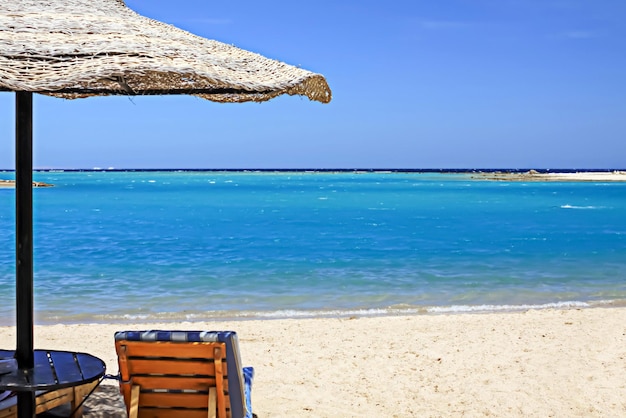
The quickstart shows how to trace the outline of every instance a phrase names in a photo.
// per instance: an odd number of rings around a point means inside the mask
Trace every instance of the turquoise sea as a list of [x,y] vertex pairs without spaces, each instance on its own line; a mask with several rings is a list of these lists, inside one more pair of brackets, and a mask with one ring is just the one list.
[[[154,320],[181,320],[369,315],[510,310],[549,307],[580,307],[626,303],[626,183],[576,182],[503,182],[474,179],[470,173],[344,172],[149,171],[124,172],[90,171],[84,172],[36,172],[33,179],[55,184],[53,188],[35,188],[35,311],[37,323]],[[13,325],[15,310],[15,206],[14,189],[0,189],[0,325]],[[0,178],[12,179],[12,172],[0,172]]]

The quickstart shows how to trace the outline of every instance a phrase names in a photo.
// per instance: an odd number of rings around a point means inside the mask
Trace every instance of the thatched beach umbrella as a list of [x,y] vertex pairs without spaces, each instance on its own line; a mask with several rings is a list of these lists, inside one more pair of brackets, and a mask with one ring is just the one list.
[[[19,368],[25,370],[33,367],[33,278],[32,183],[32,93],[38,93],[68,99],[110,95],[154,95],[187,94],[218,102],[265,101],[283,94],[307,96],[311,100],[327,103],[331,100],[331,92],[323,76],[222,43],[196,36],[172,26],[141,16],[127,8],[122,0],[13,0],[0,2],[0,91],[16,92],[16,304],[17,338],[16,357]],[[19,416],[33,416],[34,395],[18,395]]]

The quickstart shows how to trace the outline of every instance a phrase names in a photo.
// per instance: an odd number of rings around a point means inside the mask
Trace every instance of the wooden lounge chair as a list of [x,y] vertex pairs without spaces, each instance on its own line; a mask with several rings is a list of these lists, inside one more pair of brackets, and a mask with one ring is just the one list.
[[[99,380],[80,386],[61,389],[45,392],[38,392],[36,398],[36,415],[45,412],[62,405],[69,403],[72,411],[74,411],[70,418],[78,418],[82,417],[82,404],[77,410],[77,406],[81,404],[86,396],[88,396],[92,391],[100,382]],[[12,393],[4,392],[0,392],[0,418],[17,418],[17,397]]]
[[241,368],[237,336],[235,332],[163,331],[125,331],[115,333],[115,344],[118,357],[120,388],[130,418],[162,418],[171,417],[182,418],[211,417],[220,418],[252,418],[250,396],[253,368]]

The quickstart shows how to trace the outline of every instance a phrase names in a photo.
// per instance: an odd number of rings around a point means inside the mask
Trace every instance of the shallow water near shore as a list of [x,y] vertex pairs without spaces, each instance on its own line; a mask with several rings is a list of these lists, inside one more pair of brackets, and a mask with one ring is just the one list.
[[[548,307],[579,307],[625,303],[626,291],[626,183],[580,182],[499,182],[476,179],[467,174],[406,173],[213,172],[43,172],[35,173],[35,180],[55,184],[53,188],[35,189],[35,305],[37,322],[105,322],[131,320],[198,320],[210,318],[260,318],[367,315],[508,310]],[[0,325],[11,325],[14,320],[15,243],[14,190],[0,189]]]

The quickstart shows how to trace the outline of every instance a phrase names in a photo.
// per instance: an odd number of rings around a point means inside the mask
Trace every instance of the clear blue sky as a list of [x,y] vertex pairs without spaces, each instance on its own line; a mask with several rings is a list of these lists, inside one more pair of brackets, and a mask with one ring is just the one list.
[[[35,96],[35,168],[422,168],[626,168],[626,0],[431,0],[391,1],[319,0],[315,2],[257,1],[218,2],[202,0],[126,0],[127,5],[139,13],[172,24],[199,35],[235,45],[325,75],[334,93],[333,101],[325,106],[300,97],[284,97],[260,104],[219,104],[191,97],[119,97],[64,100]],[[0,123],[5,133],[0,149],[0,168],[14,168],[14,94],[0,93]]]

